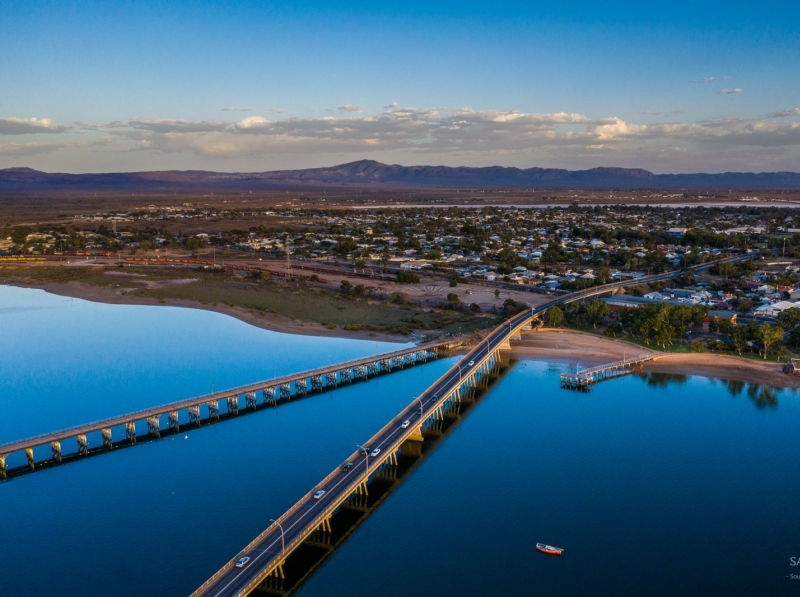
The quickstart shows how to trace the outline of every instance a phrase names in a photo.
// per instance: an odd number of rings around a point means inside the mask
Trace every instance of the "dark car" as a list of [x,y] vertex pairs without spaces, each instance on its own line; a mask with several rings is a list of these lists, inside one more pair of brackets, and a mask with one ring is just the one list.
[[342,466],[341,471],[345,473],[350,471],[353,468],[354,464],[353,462],[347,462]]

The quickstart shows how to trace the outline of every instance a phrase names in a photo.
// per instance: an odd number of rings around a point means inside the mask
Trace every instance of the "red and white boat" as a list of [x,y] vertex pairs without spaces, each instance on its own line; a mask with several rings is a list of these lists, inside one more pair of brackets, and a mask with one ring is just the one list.
[[536,550],[544,554],[560,556],[564,550],[563,549],[540,543],[536,543]]

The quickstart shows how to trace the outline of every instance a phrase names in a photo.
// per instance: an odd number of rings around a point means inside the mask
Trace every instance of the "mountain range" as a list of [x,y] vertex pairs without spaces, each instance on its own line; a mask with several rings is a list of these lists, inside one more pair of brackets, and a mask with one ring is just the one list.
[[641,169],[602,167],[576,171],[549,168],[479,167],[417,166],[388,165],[372,160],[360,160],[332,167],[247,173],[231,173],[204,171],[159,171],[120,173],[90,173],[84,174],[48,173],[27,168],[0,169],[0,192],[37,192],[73,190],[92,191],[225,190],[255,190],[318,189],[334,187],[368,187],[375,190],[388,187],[510,188],[703,189],[777,189],[800,188],[800,172],[771,172],[755,173],[741,172],[681,174],[657,174]]

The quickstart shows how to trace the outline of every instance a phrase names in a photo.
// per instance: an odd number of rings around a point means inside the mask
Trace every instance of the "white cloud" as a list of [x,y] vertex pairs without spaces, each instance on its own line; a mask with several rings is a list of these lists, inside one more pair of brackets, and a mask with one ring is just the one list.
[[743,89],[741,88],[734,88],[730,89],[723,89],[719,91],[718,90],[718,94],[725,95],[735,95],[743,93]]
[[20,118],[11,117],[9,118],[0,118],[0,135],[14,135],[44,133],[54,134],[63,133],[71,129],[68,126],[54,125],[50,119],[44,118],[41,119],[35,118],[24,119]]
[[349,113],[360,114],[362,111],[362,106],[357,105],[345,104],[335,106],[335,109],[340,113]]
[[648,126],[627,123],[617,118],[613,118],[612,121],[604,124],[591,125],[588,129],[590,133],[596,136],[599,140],[609,141],[623,137],[628,137],[645,131]]
[[566,111],[543,113],[514,110],[477,110],[466,107],[455,110],[409,107],[392,104],[375,114],[348,113],[337,115],[279,118],[252,115],[236,120],[133,119],[93,124],[80,124],[65,144],[8,144],[1,147],[4,155],[32,155],[69,147],[58,155],[80,155],[80,151],[92,151],[92,147],[111,144],[115,152],[136,152],[139,165],[146,159],[158,161],[168,154],[171,161],[192,167],[192,161],[203,157],[212,168],[218,159],[237,159],[237,170],[278,155],[285,165],[316,160],[328,163],[365,157],[401,161],[406,159],[440,163],[473,163],[490,160],[507,165],[549,163],[566,167],[582,165],[612,154],[619,165],[646,167],[676,159],[694,169],[711,162],[720,163],[731,155],[732,167],[762,152],[764,164],[791,163],[791,155],[800,162],[800,123],[789,117],[800,116],[800,109],[775,112],[761,118],[727,118],[689,122],[679,121],[644,124],[616,117],[597,117]]
[[65,146],[63,144],[43,142],[33,142],[29,143],[12,143],[0,144],[0,155],[17,156],[29,156],[56,151]]
[[699,83],[708,83],[716,81],[724,80],[728,80],[729,78],[728,76],[724,76],[720,77],[716,76],[708,76],[710,77],[705,77],[698,79],[694,79],[690,82]]
[[225,107],[221,108],[217,108],[218,111],[227,112],[248,112],[252,110],[249,108],[226,107]]
[[800,108],[793,108],[793,109],[777,112],[771,113],[767,118],[780,118],[800,116]]

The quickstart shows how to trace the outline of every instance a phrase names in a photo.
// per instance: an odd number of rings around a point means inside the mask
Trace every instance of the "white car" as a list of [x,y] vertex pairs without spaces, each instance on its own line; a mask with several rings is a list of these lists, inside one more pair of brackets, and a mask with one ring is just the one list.
[[409,427],[410,425],[410,421],[408,420],[402,421],[401,428],[405,429]]
[[468,366],[471,367],[474,365],[474,361],[472,360],[468,362]]
[[375,448],[370,452],[370,456],[373,457],[375,457],[379,455],[381,451],[381,449],[379,448]]
[[326,492],[324,491],[326,490],[319,490],[313,495],[313,499],[317,500],[323,497]]
[[245,556],[241,558],[237,561],[235,565],[239,568],[243,568],[250,561],[250,557]]

